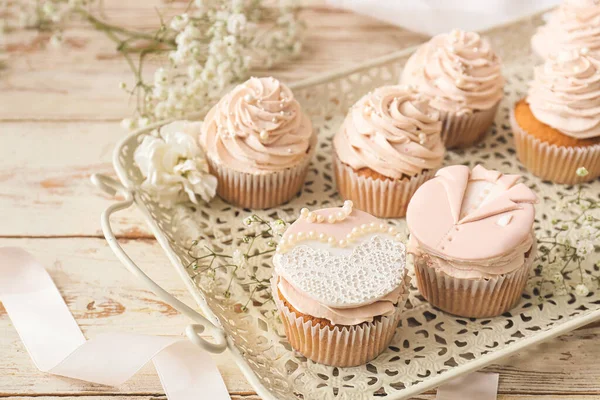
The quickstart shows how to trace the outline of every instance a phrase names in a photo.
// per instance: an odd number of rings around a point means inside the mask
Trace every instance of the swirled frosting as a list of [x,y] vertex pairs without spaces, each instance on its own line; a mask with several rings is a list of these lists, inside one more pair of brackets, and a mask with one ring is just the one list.
[[441,126],[439,112],[431,108],[426,100],[404,85],[381,87],[361,98],[351,109],[339,131],[334,138],[334,147],[337,155],[341,161],[356,170],[367,167],[389,178],[396,179],[415,176],[424,170],[437,168],[443,163],[444,147],[440,137]]
[[587,48],[591,50],[600,50],[600,6],[597,1],[591,0],[565,0],[558,8],[551,12],[547,23],[543,26],[539,28],[535,35],[532,36],[531,42],[533,50],[543,58],[547,58],[551,54],[561,49],[570,50],[574,49]]
[[551,55],[544,64],[535,68],[535,76],[530,86],[527,101],[535,117],[540,121],[560,131],[566,135],[579,139],[591,138],[600,136],[600,57],[586,51],[562,51],[555,55]]
[[421,92],[430,97],[432,107],[443,111],[461,114],[479,110],[486,110],[491,108],[502,99],[504,82],[501,72],[501,61],[492,49],[489,42],[476,33],[455,30],[450,33],[438,35],[422,46],[414,53],[408,61],[402,74],[401,83],[413,85]]
[[302,111],[299,104],[295,99],[290,89],[274,78],[253,78],[236,87],[213,107],[206,116],[201,129],[200,142],[209,157],[234,169],[254,173],[266,173],[292,167],[302,161],[316,141],[310,120]]

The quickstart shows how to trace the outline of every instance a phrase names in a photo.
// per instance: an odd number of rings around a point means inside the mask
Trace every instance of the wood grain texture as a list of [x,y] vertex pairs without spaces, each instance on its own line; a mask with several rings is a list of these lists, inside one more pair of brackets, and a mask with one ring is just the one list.
[[[116,331],[164,335],[180,335],[188,321],[140,285],[119,263],[101,237],[98,215],[115,200],[102,194],[88,182],[93,172],[112,174],[111,158],[114,145],[125,134],[117,122],[133,113],[133,105],[118,87],[120,81],[131,83],[131,76],[126,65],[106,38],[82,23],[65,32],[65,45],[57,49],[46,46],[49,35],[22,31],[10,37],[7,49],[9,57],[8,69],[0,72],[0,246],[21,246],[32,252],[48,269],[86,337]],[[500,400],[590,400],[600,397],[600,327],[597,323],[531,349],[486,370],[500,373]],[[306,48],[301,58],[278,66],[272,71],[255,70],[256,75],[272,74],[286,81],[301,79],[332,69],[343,67],[421,42],[425,37],[358,15],[329,9],[316,0],[302,12],[309,25]],[[116,388],[90,384],[40,373],[32,363],[0,303],[0,397],[55,400],[76,396],[84,400],[165,399],[152,365],[144,367],[130,382]],[[148,274],[172,293],[192,306],[192,300],[136,210],[127,210],[116,215],[113,224],[118,235],[125,239],[125,248]],[[162,0],[104,0],[107,20],[139,29],[150,29],[156,25],[155,6],[166,7]],[[234,400],[259,400],[228,354],[214,357]],[[184,6],[184,1],[167,4],[167,14],[176,12]],[[159,64],[159,60],[152,59],[146,72],[150,74]],[[414,399],[434,400],[433,391]]]

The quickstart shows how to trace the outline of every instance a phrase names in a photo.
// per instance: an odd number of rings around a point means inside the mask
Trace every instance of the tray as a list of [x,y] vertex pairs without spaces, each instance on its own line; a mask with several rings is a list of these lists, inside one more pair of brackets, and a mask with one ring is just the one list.
[[[169,209],[161,208],[138,188],[143,178],[133,161],[133,153],[143,137],[162,124],[157,124],[132,134],[119,143],[115,151],[114,165],[122,184],[104,176],[93,176],[95,183],[109,193],[120,193],[126,199],[106,209],[102,217],[103,229],[110,245],[124,265],[151,286],[157,295],[195,321],[185,330],[190,340],[209,351],[218,352],[228,349],[248,380],[263,399],[370,399],[376,397],[404,399],[439,385],[447,380],[482,368],[522,349],[589,323],[600,318],[600,291],[596,285],[585,298],[570,293],[555,295],[550,284],[540,293],[538,286],[541,280],[550,279],[544,272],[533,274],[519,304],[511,311],[495,318],[469,319],[452,316],[432,308],[412,286],[408,305],[392,343],[382,355],[367,365],[351,368],[335,368],[317,364],[305,359],[291,350],[267,293],[254,294],[246,312],[239,305],[247,303],[252,291],[250,276],[267,278],[272,274],[269,259],[260,260],[234,273],[224,268],[213,274],[199,273],[188,267],[190,260],[187,250],[193,240],[199,238],[217,249],[235,245],[245,230],[242,220],[253,211],[233,207],[218,199],[200,207],[188,204]],[[397,82],[403,65],[414,49],[407,49],[358,66],[305,80],[290,86],[319,131],[318,149],[301,195],[280,208],[258,212],[263,218],[279,216],[290,221],[298,215],[301,207],[319,208],[343,203],[335,191],[331,160],[331,139],[350,106],[364,93],[378,86]],[[487,167],[524,175],[524,181],[540,195],[535,228],[538,232],[550,229],[550,220],[556,217],[553,205],[560,193],[574,193],[575,187],[549,184],[531,175],[517,162],[508,120],[508,112],[513,103],[525,94],[534,63],[527,41],[542,19],[538,15],[486,32],[503,59],[507,81],[505,98],[495,123],[484,142],[464,151],[448,152],[445,164],[469,164],[482,163]],[[136,204],[145,216],[154,234],[195,299],[204,317],[166,292],[148,278],[122,250],[111,231],[109,218],[111,213]],[[600,193],[600,183],[597,179],[585,190]],[[388,220],[405,232],[405,220]],[[583,267],[590,269],[594,259]],[[576,284],[579,277],[569,276]],[[229,295],[224,295],[231,282]]]

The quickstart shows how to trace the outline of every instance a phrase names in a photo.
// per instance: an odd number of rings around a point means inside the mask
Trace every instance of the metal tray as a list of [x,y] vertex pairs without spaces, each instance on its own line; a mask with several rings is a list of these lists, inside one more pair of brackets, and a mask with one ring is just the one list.
[[[194,320],[185,332],[193,342],[212,352],[220,352],[228,349],[248,380],[263,399],[370,399],[376,397],[398,400],[408,398],[458,376],[484,367],[527,347],[577,328],[600,318],[600,290],[595,286],[587,297],[578,297],[571,293],[558,295],[546,284],[540,294],[538,286],[545,273],[533,274],[519,304],[511,311],[495,318],[471,319],[454,317],[432,308],[412,286],[407,309],[391,344],[383,354],[367,365],[351,368],[334,368],[311,362],[291,350],[268,295],[262,292],[251,301],[246,312],[238,305],[247,303],[251,293],[250,275],[269,278],[272,268],[268,259],[260,260],[235,273],[224,268],[209,276],[186,267],[191,262],[187,250],[193,240],[198,238],[217,248],[232,246],[232,237],[240,237],[245,228],[241,220],[253,211],[235,208],[217,199],[198,208],[189,203],[169,209],[161,208],[138,188],[143,178],[133,161],[133,153],[143,137],[162,124],[157,124],[131,134],[117,145],[114,155],[114,165],[121,182],[99,175],[93,177],[94,182],[109,193],[119,193],[126,199],[108,208],[101,218],[106,238],[120,260],[135,274],[146,282],[158,296]],[[257,212],[264,217],[278,216],[292,221],[303,206],[314,208],[343,203],[335,191],[331,160],[331,139],[350,106],[363,94],[376,87],[397,82],[404,63],[415,48],[401,51],[345,70],[329,73],[290,85],[319,132],[318,149],[302,193],[289,203],[276,209]],[[505,172],[523,174],[526,184],[535,189],[542,201],[537,208],[536,231],[550,230],[550,220],[556,216],[552,206],[560,193],[573,193],[576,188],[544,182],[528,173],[517,161],[507,115],[514,102],[525,94],[534,61],[527,42],[542,18],[538,15],[486,32],[504,61],[504,74],[507,79],[506,95],[495,122],[484,142],[472,148],[447,154],[445,164],[482,164]],[[165,292],[142,272],[120,247],[111,229],[109,220],[110,214],[133,204],[140,208],[154,234],[197,302],[203,316]],[[599,180],[587,185],[589,191],[600,193]],[[399,219],[388,222],[405,231],[405,220]],[[224,295],[231,281],[230,295]],[[590,269],[593,261],[583,267]]]

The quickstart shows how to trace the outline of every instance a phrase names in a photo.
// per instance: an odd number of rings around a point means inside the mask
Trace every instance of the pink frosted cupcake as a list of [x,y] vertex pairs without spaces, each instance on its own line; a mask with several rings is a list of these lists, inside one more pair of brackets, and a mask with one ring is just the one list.
[[309,119],[302,111],[289,88],[273,78],[252,78],[243,84],[239,85],[217,103],[207,114],[201,129],[200,142],[205,152],[212,172],[218,179],[217,194],[226,201],[236,206],[261,209],[273,207],[288,201],[299,192],[304,182],[312,156],[316,150],[317,138]]
[[411,196],[422,183],[431,178],[437,169],[442,164],[445,150],[441,141],[439,113],[431,108],[426,100],[403,85],[380,87],[360,99],[351,109],[333,141],[334,166],[338,190],[342,198],[352,200],[356,207],[379,217],[403,217]]
[[[535,75],[526,98],[518,101],[511,114],[511,123],[518,157],[522,164],[538,177],[557,183],[572,184],[596,179],[600,174],[600,54],[587,51],[570,50],[549,56],[545,63],[535,68]],[[590,173],[584,177],[578,176],[575,172],[580,167],[585,167]]]
[[367,363],[385,350],[394,334],[407,298],[409,279],[406,274],[405,263],[405,248],[394,229],[366,213],[352,208],[352,203],[347,200],[342,208],[330,208],[310,212],[303,208],[300,218],[290,226],[284,235],[273,260],[275,268],[272,284],[273,295],[291,346],[306,357],[318,363],[341,367],[355,366]]
[[481,38],[478,33],[455,30],[450,33],[437,35],[417,50],[408,61],[402,74],[401,83],[415,86],[417,90],[430,98],[431,106],[441,112],[443,121],[442,138],[447,148],[458,148],[470,146],[481,139],[494,120],[497,109],[503,97],[504,80],[501,74],[501,62],[487,40]]
[[518,181],[519,175],[505,175],[497,171],[488,170],[479,165],[471,170],[467,166],[455,165],[439,170],[435,178],[426,183],[415,193],[407,211],[407,223],[410,233],[409,252],[414,255],[414,265],[419,291],[434,306],[449,313],[465,317],[490,317],[502,314],[512,308],[519,300],[527,282],[536,253],[536,241],[532,230],[534,221],[536,196],[528,187]]
[[535,35],[532,36],[531,43],[534,52],[543,59],[547,59],[551,54],[563,50],[578,50],[584,48],[594,51],[600,50],[600,4],[594,0],[563,0],[562,4],[557,8],[551,12],[546,24],[539,28]]

